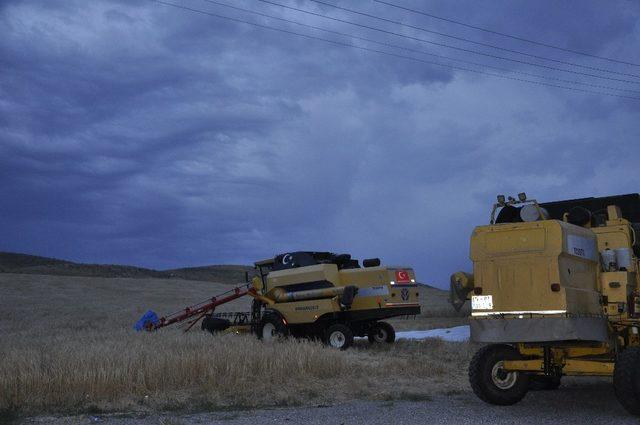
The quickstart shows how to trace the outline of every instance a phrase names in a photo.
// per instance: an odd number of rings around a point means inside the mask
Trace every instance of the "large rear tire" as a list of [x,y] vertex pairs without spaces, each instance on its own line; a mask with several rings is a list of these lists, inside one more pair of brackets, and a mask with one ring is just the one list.
[[640,347],[630,347],[619,353],[614,370],[613,383],[616,396],[619,401],[626,410],[633,415],[640,416]]
[[396,335],[393,326],[386,322],[375,322],[372,326],[368,333],[368,339],[370,343],[394,343]]
[[341,350],[345,350],[352,345],[354,340],[354,336],[352,330],[347,326],[343,324],[335,324],[328,327],[326,331],[324,340],[326,344],[334,348],[337,348]]
[[489,345],[479,350],[472,359],[469,369],[469,380],[474,393],[482,400],[490,404],[499,405],[512,405],[522,400],[528,391],[529,383],[529,377],[525,374],[518,372],[507,372],[502,369],[502,365],[505,360],[517,360],[522,358],[516,349],[508,345]]

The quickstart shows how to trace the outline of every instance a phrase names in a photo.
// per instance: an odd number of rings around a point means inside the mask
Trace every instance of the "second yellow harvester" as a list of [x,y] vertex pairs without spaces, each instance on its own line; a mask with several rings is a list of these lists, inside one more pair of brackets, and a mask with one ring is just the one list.
[[471,386],[479,398],[491,404],[508,405],[520,401],[530,389],[555,389],[560,385],[562,376],[612,376],[616,394],[622,405],[632,414],[640,415],[640,287],[638,278],[640,249],[640,199],[637,194],[602,198],[591,198],[540,204],[521,193],[517,199],[500,196],[493,208],[490,225],[476,227],[471,238],[470,255],[473,262],[473,274],[458,272],[451,277],[452,302],[459,309],[466,300],[471,300],[471,337],[473,341],[487,344],[476,353],[470,365],[469,374]]

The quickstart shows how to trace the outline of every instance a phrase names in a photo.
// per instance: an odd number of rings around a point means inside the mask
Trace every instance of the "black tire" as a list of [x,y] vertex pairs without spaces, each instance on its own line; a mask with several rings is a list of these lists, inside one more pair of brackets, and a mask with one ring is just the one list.
[[227,329],[231,326],[231,322],[229,320],[225,319],[208,316],[205,316],[201,323],[201,329],[209,332],[213,334],[223,331]]
[[341,350],[345,350],[352,345],[354,340],[354,336],[352,330],[347,326],[343,324],[335,324],[330,326],[326,329],[325,334],[324,340],[327,345],[331,347],[340,349]]
[[561,384],[561,377],[557,377],[534,375],[529,376],[529,391],[546,391],[555,390],[559,388]]
[[619,401],[626,410],[633,415],[640,416],[640,347],[629,347],[619,354],[614,368],[613,383],[616,396]]
[[393,326],[386,322],[375,322],[372,326],[368,333],[368,339],[370,343],[394,343],[396,335]]
[[288,330],[281,318],[273,315],[268,315],[263,318],[258,325],[256,335],[258,339],[267,342],[272,342],[275,340],[280,340],[286,338],[288,335]]
[[513,405],[524,398],[529,388],[529,376],[523,373],[515,372],[504,372],[499,367],[500,362],[507,360],[517,360],[522,358],[516,349],[508,345],[489,345],[481,349],[474,355],[469,368],[469,380],[474,393],[482,400],[490,404],[499,405]]

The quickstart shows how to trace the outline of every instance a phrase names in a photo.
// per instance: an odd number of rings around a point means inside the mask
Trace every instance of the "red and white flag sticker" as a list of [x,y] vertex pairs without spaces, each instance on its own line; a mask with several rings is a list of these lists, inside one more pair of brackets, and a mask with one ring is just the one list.
[[397,270],[396,273],[396,281],[399,283],[409,283],[410,281],[410,277],[409,273],[405,270]]

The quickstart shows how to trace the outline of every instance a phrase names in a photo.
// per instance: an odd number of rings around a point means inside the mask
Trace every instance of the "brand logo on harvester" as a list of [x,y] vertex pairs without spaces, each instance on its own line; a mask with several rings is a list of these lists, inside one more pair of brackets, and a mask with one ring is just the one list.
[[295,310],[298,311],[309,311],[318,310],[320,306],[316,305],[311,305],[313,306],[308,306],[296,307]]
[[409,289],[405,288],[404,287],[401,291],[401,297],[403,301],[408,301],[409,297]]
[[406,283],[410,282],[410,277],[409,273],[405,270],[399,270],[397,271],[396,272],[396,282],[399,283]]

